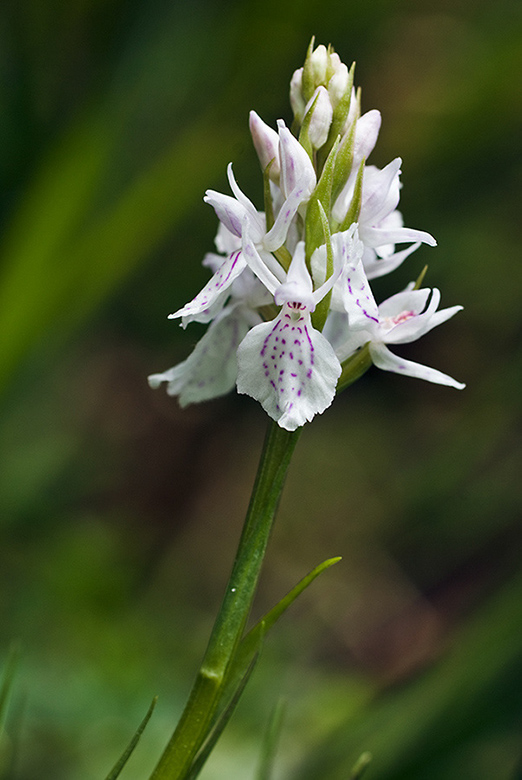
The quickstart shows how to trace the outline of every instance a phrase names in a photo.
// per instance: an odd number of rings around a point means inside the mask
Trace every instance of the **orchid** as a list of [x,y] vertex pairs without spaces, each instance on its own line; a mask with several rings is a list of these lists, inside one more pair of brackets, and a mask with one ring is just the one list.
[[382,169],[365,163],[377,141],[381,123],[380,111],[373,109],[361,115],[360,94],[353,88],[353,75],[330,48],[311,45],[304,67],[294,73],[289,94],[295,117],[292,132],[281,119],[274,130],[253,111],[249,114],[250,131],[264,176],[264,209],[258,209],[238,185],[230,163],[227,172],[231,195],[208,189],[203,200],[212,206],[221,224],[216,237],[217,253],[208,254],[203,262],[214,274],[194,299],[170,315],[185,327],[192,321],[208,324],[207,331],[188,358],[173,368],[148,378],[154,388],[166,382],[168,394],[177,395],[182,405],[216,397],[234,389],[255,398],[282,429],[296,430],[332,404],[339,379],[354,356],[365,344],[374,366],[461,389],[464,385],[439,371],[395,356],[386,345],[412,342],[459,311],[460,305],[438,311],[440,291],[408,289],[377,305],[369,281],[394,270],[423,243],[434,247],[437,241],[426,231],[405,227],[399,207],[401,158],[396,158]]
[[400,344],[414,342],[430,330],[454,316],[463,307],[457,305],[439,311],[440,293],[438,289],[414,289],[412,285],[404,291],[393,296],[377,306],[364,276],[364,272],[360,264],[352,275],[347,275],[345,280],[346,294],[343,299],[346,307],[346,326],[343,333],[338,324],[336,338],[337,342],[336,353],[342,362],[354,354],[357,349],[367,344],[373,364],[381,369],[460,389],[465,388],[464,384],[437,370],[397,356],[388,349],[387,344]]
[[[285,429],[294,430],[313,418],[315,414],[323,412],[331,403],[335,395],[337,381],[341,373],[341,366],[330,343],[311,323],[311,314],[333,285],[333,275],[315,291],[305,261],[305,246],[302,240],[297,246],[285,280],[281,284],[267,269],[259,270],[264,277],[266,286],[273,293],[275,304],[282,306],[278,315],[273,321],[258,324],[245,336],[238,349],[239,370],[237,384],[238,392],[250,395],[261,403],[266,412]],[[250,244],[250,261],[259,261],[254,246]]]
[[[152,388],[166,383],[168,395],[177,395],[181,406],[221,396],[236,387],[238,392],[256,399],[271,419],[241,537],[223,600],[199,670],[181,718],[150,780],[197,778],[207,756],[226,723],[252,671],[268,629],[301,591],[320,573],[340,559],[335,557],[319,565],[245,634],[261,568],[290,460],[303,426],[330,407],[336,395],[372,366],[459,389],[465,386],[440,371],[395,355],[388,347],[413,342],[460,311],[461,306],[439,309],[440,291],[420,288],[420,280],[378,305],[370,281],[394,270],[423,243],[434,247],[435,239],[426,231],[405,227],[399,210],[401,158],[397,158],[381,169],[367,164],[381,127],[381,115],[376,109],[361,114],[360,92],[353,87],[354,66],[349,70],[330,47],[315,46],[312,39],[304,65],[292,77],[289,95],[294,114],[291,130],[279,119],[276,130],[265,123],[256,112],[250,111],[249,126],[263,176],[263,207],[257,207],[238,185],[230,163],[227,170],[231,195],[208,189],[203,200],[213,207],[220,224],[215,240],[216,251],[206,255],[203,262],[212,276],[195,298],[169,316],[185,326],[194,321],[209,326],[190,355],[175,367],[149,377]],[[359,776],[367,762],[364,753],[350,776]]]

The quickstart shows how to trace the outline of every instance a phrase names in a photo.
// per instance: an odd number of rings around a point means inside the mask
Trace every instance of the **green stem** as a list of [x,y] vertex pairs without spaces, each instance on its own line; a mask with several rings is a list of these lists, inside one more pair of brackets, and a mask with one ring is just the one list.
[[284,430],[272,421],[267,434],[249,507],[229,581],[209,642],[207,649],[186,706],[176,729],[152,775],[150,780],[184,780],[198,751],[205,739],[218,706],[227,672],[243,634],[250,611],[267,545],[292,454],[302,429],[291,432]]

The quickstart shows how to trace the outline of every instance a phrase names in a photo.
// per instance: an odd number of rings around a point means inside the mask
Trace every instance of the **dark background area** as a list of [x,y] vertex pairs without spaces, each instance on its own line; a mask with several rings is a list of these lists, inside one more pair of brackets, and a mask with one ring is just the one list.
[[521,776],[522,725],[521,320],[522,266],[520,255],[522,5],[514,0],[336,2],[108,0],[10,0],[0,8],[0,661],[17,640],[23,649],[2,750],[3,779],[97,780],[107,774],[156,694],[160,704],[122,778],[147,778],[173,727],[199,662],[229,569],[259,456],[267,419],[255,401],[235,395],[181,411],[176,401],[148,388],[145,377],[185,358],[202,331],[194,324],[184,331],[165,317],[193,297],[207,277],[199,261],[212,246],[218,221],[201,199],[207,187],[227,191],[225,170],[231,159],[240,185],[260,205],[261,179],[248,132],[248,112],[252,107],[268,122],[291,120],[287,86],[311,39],[333,46],[347,64],[355,59],[364,110],[380,108],[384,123],[371,162],[381,167],[397,156],[403,157],[401,208],[407,225],[433,233],[439,248],[422,247],[394,274],[374,283],[379,301],[402,288],[428,263],[427,284],[442,289],[442,305],[464,304],[464,312],[402,353],[468,383],[462,392],[372,370],[304,431],[292,467],[256,602],[258,616],[322,559],[342,554],[343,561],[317,581],[272,633],[238,713],[202,776],[206,780],[254,777],[262,730],[280,693],[288,699],[288,714],[281,740],[280,778],[342,780],[363,749],[374,753],[367,780],[505,780]]

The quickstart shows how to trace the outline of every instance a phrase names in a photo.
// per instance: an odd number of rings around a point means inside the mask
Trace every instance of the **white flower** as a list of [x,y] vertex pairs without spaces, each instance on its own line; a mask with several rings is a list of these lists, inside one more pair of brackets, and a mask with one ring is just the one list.
[[[376,109],[360,116],[360,97],[353,87],[353,75],[330,48],[310,46],[304,69],[295,72],[290,86],[297,131],[304,119],[303,145],[279,119],[276,133],[253,110],[250,114],[250,130],[263,172],[267,172],[266,217],[240,189],[229,164],[230,195],[208,190],[203,199],[213,207],[221,223],[215,241],[217,252],[207,254],[203,262],[213,275],[194,299],[170,316],[185,326],[194,320],[209,327],[188,358],[168,371],[148,377],[153,388],[165,382],[169,395],[177,395],[182,406],[223,395],[237,385],[238,392],[252,396],[281,427],[292,432],[331,405],[341,375],[344,387],[360,369],[360,361],[349,361],[363,346],[378,368],[460,388],[465,386],[435,369],[397,357],[388,345],[413,342],[461,309],[458,305],[438,311],[440,291],[412,287],[377,305],[368,280],[392,271],[423,242],[435,246],[435,240],[429,233],[405,227],[398,206],[400,195],[400,157],[381,170],[366,163],[378,136],[382,117]],[[342,136],[333,165],[325,161],[336,133]],[[328,186],[335,192],[333,205]]]
[[416,290],[411,287],[393,296],[377,307],[360,262],[353,274],[349,273],[345,275],[345,308],[344,333],[340,325],[338,316],[332,328],[335,327],[336,353],[342,363],[360,347],[368,343],[372,361],[378,368],[461,389],[466,385],[435,369],[398,357],[390,351],[386,345],[408,343],[415,341],[433,328],[447,320],[463,308],[458,305],[437,311],[441,294],[437,288]]
[[[258,308],[271,302],[271,296],[246,265],[223,294],[216,298],[211,309],[199,314],[198,321],[205,322],[212,320],[207,331],[186,360],[165,372],[151,375],[148,380],[151,387],[156,388],[166,382],[168,395],[177,395],[181,406],[203,401],[226,394],[234,388],[237,375],[237,349],[241,341],[251,327],[262,321]],[[216,239],[216,246],[223,251],[234,251],[238,240],[221,224]],[[202,263],[216,272],[215,277],[223,266],[228,264],[228,258],[209,252]]]
[[[400,197],[400,173],[401,159],[397,158],[381,170],[373,166],[365,166],[363,175],[362,196],[359,220],[359,235],[366,249],[363,260],[368,279],[372,279],[390,272],[399,266],[405,258],[419,247],[421,242],[433,246],[437,245],[435,239],[428,232],[404,227],[401,214],[397,209]],[[334,204],[333,213],[335,219],[342,222],[352,198],[355,184],[355,177],[353,173]],[[378,131],[378,119],[374,116],[366,120],[368,124],[361,139],[358,154],[361,160],[365,155],[360,152],[370,147]],[[403,250],[395,252],[395,244],[415,242]]]
[[270,417],[286,430],[294,430],[324,411],[332,403],[341,369],[340,363],[330,343],[312,324],[311,315],[317,304],[331,288],[334,281],[333,276],[315,291],[305,261],[304,242],[299,242],[285,279],[281,282],[266,269],[262,269],[254,245],[250,245],[248,258],[254,269],[274,296],[275,303],[282,306],[275,320],[258,324],[248,332],[238,348],[238,371],[237,386],[238,392],[247,394],[259,401]]
[[[270,253],[283,245],[292,222],[300,206],[307,202],[316,185],[316,175],[308,154],[280,119],[279,124],[279,139],[280,187],[284,198],[272,227],[267,233],[265,215],[257,210],[248,197],[241,191],[234,177],[231,163],[228,167],[228,178],[234,197],[211,190],[207,190],[204,200],[213,207],[220,221],[231,235],[242,239],[244,231],[248,230],[249,240],[253,240],[268,267],[276,262]],[[208,322],[214,310],[231,285],[245,269],[246,265],[241,247],[233,251],[195,298],[179,310],[171,314],[170,318],[181,318],[184,327],[191,321]]]

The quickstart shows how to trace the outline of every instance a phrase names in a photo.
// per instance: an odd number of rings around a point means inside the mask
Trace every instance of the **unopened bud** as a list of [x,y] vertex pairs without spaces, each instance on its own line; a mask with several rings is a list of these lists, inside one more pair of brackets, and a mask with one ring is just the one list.
[[328,92],[324,86],[319,86],[306,107],[305,116],[312,111],[308,129],[308,136],[311,143],[315,149],[319,149],[326,143],[332,119],[333,111]]
[[279,146],[279,138],[278,133],[267,125],[259,116],[255,111],[251,111],[249,118],[249,126],[253,141],[263,172],[271,162],[269,173],[270,178],[277,183],[279,179],[280,171]]

